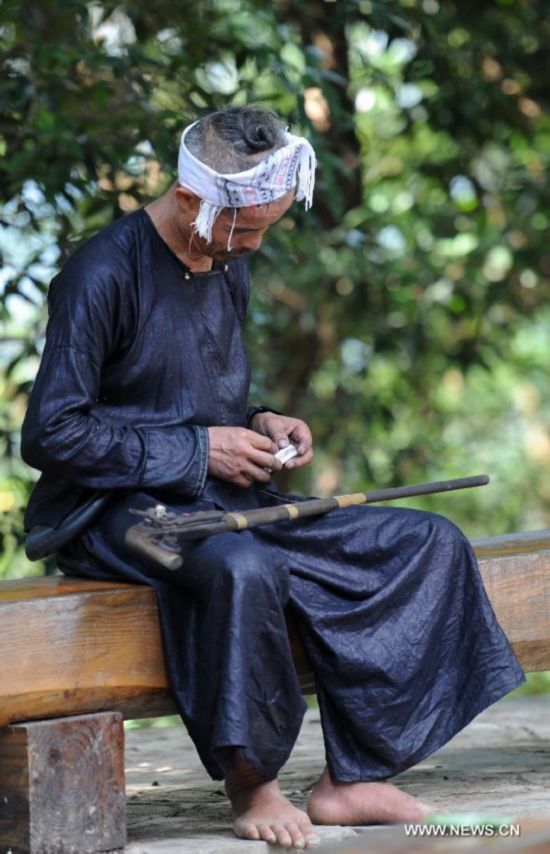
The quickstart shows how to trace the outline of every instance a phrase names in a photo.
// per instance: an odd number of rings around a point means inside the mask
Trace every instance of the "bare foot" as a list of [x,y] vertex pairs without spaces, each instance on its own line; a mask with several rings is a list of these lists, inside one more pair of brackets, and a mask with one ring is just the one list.
[[302,849],[315,847],[320,844],[320,837],[315,833],[308,815],[295,807],[281,792],[277,781],[271,781],[241,791],[231,798],[234,822],[233,827],[235,834],[240,838],[254,840],[264,840],[271,843],[276,843],[284,847],[292,847]]
[[348,825],[420,822],[435,810],[387,782],[361,782],[349,783],[332,781],[326,767],[321,777],[314,787],[308,802],[307,811],[314,824]]
[[276,843],[282,847],[303,849],[316,847],[321,841],[319,836],[315,833],[308,815],[295,807],[282,793],[276,780],[267,781],[251,768],[237,753],[235,764],[226,777],[225,786],[232,805],[233,827],[235,834],[240,838],[252,840],[263,840],[269,843]]

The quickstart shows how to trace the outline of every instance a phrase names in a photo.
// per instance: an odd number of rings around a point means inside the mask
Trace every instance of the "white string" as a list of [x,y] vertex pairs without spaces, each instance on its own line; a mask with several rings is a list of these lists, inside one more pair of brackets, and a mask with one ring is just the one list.
[[232,251],[232,247],[231,242],[235,227],[237,218],[238,208],[234,208],[233,221],[228,239],[227,247],[227,251],[230,252]]

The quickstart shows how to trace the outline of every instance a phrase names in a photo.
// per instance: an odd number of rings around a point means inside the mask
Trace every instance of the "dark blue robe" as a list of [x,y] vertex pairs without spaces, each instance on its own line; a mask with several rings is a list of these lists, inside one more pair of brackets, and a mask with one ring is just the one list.
[[75,253],[51,285],[46,346],[23,429],[22,453],[27,462],[43,472],[27,510],[26,525],[56,524],[96,488],[113,491],[111,506],[87,531],[57,554],[64,572],[102,579],[122,578],[152,585],[157,592],[170,686],[207,771],[217,780],[225,775],[236,745],[265,776],[273,778],[289,756],[306,709],[292,663],[285,623],[286,608],[293,612],[316,679],[329,770],[335,780],[382,780],[412,765],[442,745],[478,713],[518,685],[524,676],[489,605],[469,543],[452,523],[436,514],[386,507],[349,508],[324,516],[186,543],[183,569],[173,573],[136,557],[124,546],[124,529],[135,520],[128,511],[161,501],[176,509],[240,509],[281,501],[273,484],[243,489],[207,476],[208,425],[248,425],[249,368],[241,331],[248,299],[248,275],[244,259],[186,278],[187,270],[158,235],[146,211],[138,211],[103,231]]

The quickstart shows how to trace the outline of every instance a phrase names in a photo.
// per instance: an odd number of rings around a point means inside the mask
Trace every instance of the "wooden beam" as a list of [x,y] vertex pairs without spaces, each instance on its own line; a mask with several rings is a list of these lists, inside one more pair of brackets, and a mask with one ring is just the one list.
[[[56,576],[47,578],[11,580],[0,583],[0,639],[6,654],[0,672],[0,725],[11,722],[115,709],[135,718],[174,713],[175,707],[168,692],[154,591],[149,587],[121,583],[97,582]],[[485,585],[495,611],[525,670],[550,670],[550,534],[549,530],[481,540],[474,543]],[[289,630],[295,663],[304,694],[314,692],[314,681],[295,628],[289,621]]]
[[[51,577],[9,580],[0,583],[0,640],[9,651],[0,670],[0,726],[13,722],[115,709],[122,711],[127,718],[143,718],[160,715],[175,714],[177,710],[168,690],[155,595],[151,587],[133,584],[89,581],[85,579],[55,576]],[[314,693],[314,681],[304,652],[294,630],[291,635],[291,644],[304,693]]]
[[172,713],[174,707],[168,692],[155,597],[153,589],[139,585],[97,582],[56,576],[52,577],[6,581],[0,584],[0,635],[6,655],[0,673],[0,726],[8,722],[30,720],[117,709],[129,717],[145,717]]
[[511,642],[520,662],[526,671],[550,670],[550,529],[522,534],[514,534],[474,541],[473,545],[479,561],[480,571],[490,600],[500,623]]
[[89,853],[123,848],[126,842],[126,808],[124,778],[124,735],[121,715],[116,713],[89,715],[20,724],[0,729],[0,850],[29,854],[41,854],[54,851],[59,854]]

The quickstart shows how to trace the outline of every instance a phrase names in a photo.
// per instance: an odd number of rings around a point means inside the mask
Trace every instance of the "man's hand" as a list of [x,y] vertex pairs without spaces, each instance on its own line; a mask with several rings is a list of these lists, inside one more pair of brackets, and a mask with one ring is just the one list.
[[269,412],[264,412],[255,414],[251,423],[253,430],[268,438],[275,444],[277,449],[285,447],[290,443],[296,446],[298,454],[284,466],[288,469],[301,467],[311,462],[313,458],[312,439],[311,431],[305,422],[299,419],[284,416]]
[[274,456],[279,447],[267,436],[255,431],[240,427],[208,427],[209,447],[208,474],[231,482],[242,487],[248,487],[254,481],[265,483],[269,481],[273,470],[281,470],[282,464]]

